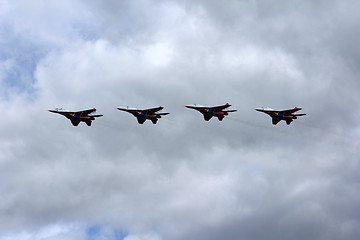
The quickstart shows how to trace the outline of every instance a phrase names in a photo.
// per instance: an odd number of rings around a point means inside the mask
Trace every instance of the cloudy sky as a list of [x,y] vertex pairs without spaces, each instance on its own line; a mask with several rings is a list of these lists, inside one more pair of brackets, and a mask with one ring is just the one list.
[[[0,0],[0,108],[2,117],[0,124],[0,239],[78,240],[174,240],[193,239],[200,240],[317,239],[330,240],[345,239],[354,240],[360,238],[360,127],[359,123],[360,59],[360,2],[355,0],[303,0],[263,0],[157,0],[75,0],[53,1]],[[83,123],[74,128],[66,118],[46,111],[57,107],[78,110],[95,107],[104,117],[96,119],[90,128]],[[188,104],[219,105],[228,102],[238,111],[220,122],[216,118],[206,123],[198,112],[184,108]],[[285,108],[302,107],[305,115],[288,126],[283,122],[273,127],[270,117],[253,109],[259,107]],[[154,125],[148,121],[140,126],[131,114],[118,111],[116,107],[150,108],[162,105],[170,114]]]

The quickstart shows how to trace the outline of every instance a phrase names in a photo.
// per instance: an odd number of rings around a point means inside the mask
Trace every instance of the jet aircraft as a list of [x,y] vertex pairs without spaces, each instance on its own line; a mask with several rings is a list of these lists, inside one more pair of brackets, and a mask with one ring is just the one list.
[[280,111],[269,108],[258,108],[254,110],[268,114],[272,119],[272,124],[275,125],[280,121],[282,120],[286,121],[287,125],[290,125],[291,122],[299,116],[303,116],[307,114],[293,114],[296,112],[302,109],[303,108],[299,108],[295,107],[296,108],[286,110],[282,110]]
[[185,106],[185,107],[196,110],[203,114],[204,118],[205,121],[209,121],[214,115],[216,117],[220,120],[218,121],[222,121],[224,117],[228,115],[229,112],[234,112],[238,110],[224,110],[231,106],[229,103],[226,103],[225,105],[209,107],[195,105],[193,106],[189,105]]
[[101,117],[104,115],[88,115],[96,111],[96,109],[95,108],[86,110],[78,111],[74,112],[65,110],[60,108],[61,109],[57,108],[54,110],[49,110],[49,112],[60,114],[64,116],[70,120],[74,127],[75,126],[79,126],[77,125],[81,122],[85,122],[88,126],[91,126],[92,121],[95,120],[96,117]]
[[119,110],[124,111],[130,113],[137,118],[139,124],[143,124],[147,119],[151,120],[153,124],[156,124],[159,118],[160,118],[165,115],[167,115],[170,113],[159,113],[157,112],[163,109],[163,107],[161,106],[159,107],[141,110],[139,109],[120,108],[116,108]]

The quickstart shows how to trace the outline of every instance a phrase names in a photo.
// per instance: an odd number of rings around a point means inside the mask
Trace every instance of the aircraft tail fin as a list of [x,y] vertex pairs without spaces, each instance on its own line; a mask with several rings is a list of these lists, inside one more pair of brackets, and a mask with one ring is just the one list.
[[280,121],[280,119],[273,117],[272,120],[272,124],[275,125]]
[[73,126],[78,126],[80,122],[81,121],[75,120],[72,119],[71,122]]
[[205,121],[209,121],[212,117],[212,115],[204,114],[204,119]]
[[141,116],[137,117],[138,122],[139,124],[143,124],[145,122],[146,118],[140,117]]

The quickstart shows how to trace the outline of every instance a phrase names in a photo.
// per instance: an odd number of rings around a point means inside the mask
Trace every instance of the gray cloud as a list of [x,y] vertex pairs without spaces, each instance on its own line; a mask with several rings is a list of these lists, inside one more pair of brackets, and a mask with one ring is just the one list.
[[[126,231],[125,239],[280,239],[359,239],[358,179],[359,161],[357,148],[359,144],[358,115],[354,110],[358,103],[358,54],[356,50],[357,28],[356,3],[317,1],[291,2],[230,1],[226,4],[215,1],[143,1],[135,3],[128,1],[80,1],[74,3],[66,2],[53,5],[33,4],[25,16],[8,14],[0,23],[0,29],[10,29],[16,40],[16,28],[26,44],[5,42],[1,44],[21,52],[29,49],[27,56],[35,56],[34,67],[17,60],[15,52],[2,53],[0,72],[2,93],[11,93],[0,103],[3,119],[0,124],[0,168],[1,174],[0,239],[23,230],[38,240],[50,225],[65,226],[68,230],[54,231],[54,236],[86,238],[77,227],[69,227],[73,222],[83,226],[97,225]],[[75,129],[66,118],[45,111],[56,106],[74,110],[95,107],[104,117],[97,119],[91,128],[81,124]],[[147,122],[140,126],[130,114],[117,111],[116,107],[151,107],[161,105],[171,113],[154,125]],[[287,126],[284,122],[272,127],[270,117],[253,110],[261,105],[281,109],[299,106],[307,115]],[[184,108],[186,104],[216,105],[230,102],[238,111],[219,123],[215,118],[206,123],[200,113]],[[6,82],[11,67],[34,77],[27,87],[32,91],[13,92]],[[25,11],[21,4],[15,4],[8,12]],[[74,4],[74,10],[66,11]],[[33,36],[40,41],[36,45]]]

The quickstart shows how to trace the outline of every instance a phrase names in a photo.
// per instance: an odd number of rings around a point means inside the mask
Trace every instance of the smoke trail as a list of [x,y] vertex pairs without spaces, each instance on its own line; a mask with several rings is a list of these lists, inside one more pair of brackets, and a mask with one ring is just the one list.
[[303,121],[296,121],[296,123],[304,127],[314,129],[318,131],[319,131],[319,133],[318,138],[321,139],[322,143],[323,144],[327,145],[332,148],[336,148],[343,151],[345,153],[354,154],[358,154],[357,138],[353,136],[349,135],[349,133],[340,133],[333,130],[333,128],[327,128],[316,125],[311,124],[302,122]]
[[96,124],[102,127],[119,131],[123,131],[123,129],[121,127],[120,128],[118,124],[114,124],[113,122],[105,121],[100,121],[97,123]]
[[323,127],[320,126],[307,123],[297,120],[293,122],[295,122],[295,123],[304,127],[315,129],[320,131],[325,132],[328,134],[329,133],[335,136],[339,137],[343,137],[344,136],[336,132],[331,129],[327,129]]

